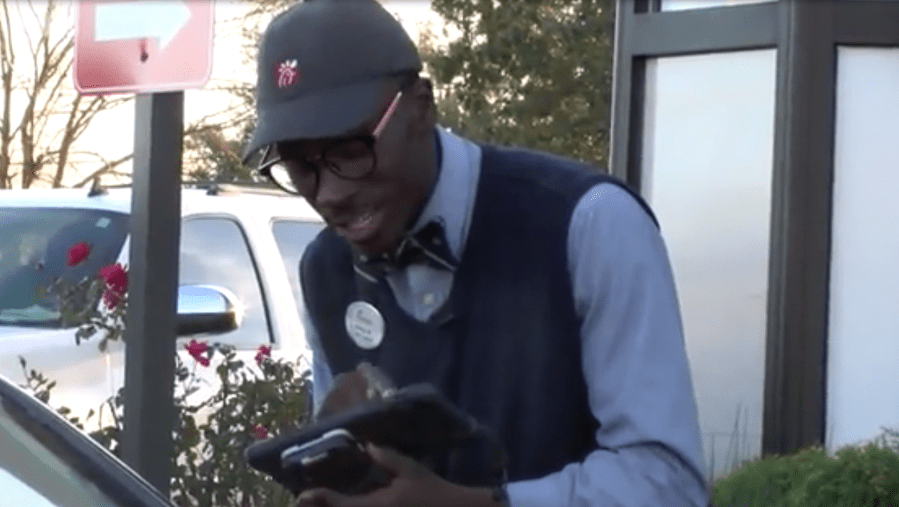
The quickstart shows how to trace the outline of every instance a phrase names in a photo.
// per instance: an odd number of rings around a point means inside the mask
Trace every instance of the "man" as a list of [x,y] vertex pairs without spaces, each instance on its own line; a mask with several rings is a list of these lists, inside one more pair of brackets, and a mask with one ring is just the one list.
[[350,497],[325,490],[310,491],[300,496],[298,505],[365,506],[575,506],[704,506],[707,501],[696,407],[684,347],[677,300],[665,249],[650,209],[620,183],[576,162],[540,153],[479,145],[438,127],[431,83],[418,75],[422,65],[415,47],[398,22],[374,0],[313,0],[297,4],[271,22],[263,37],[258,57],[257,126],[246,155],[264,150],[260,170],[285,189],[303,196],[330,225],[307,249],[300,267],[313,360],[314,399],[319,404],[338,374],[350,373],[363,361],[377,366],[399,386],[428,381],[499,436],[509,459],[505,495],[486,486],[482,472],[483,452],[461,453],[428,468],[389,449],[368,448],[375,460],[395,475],[389,485],[370,494]]

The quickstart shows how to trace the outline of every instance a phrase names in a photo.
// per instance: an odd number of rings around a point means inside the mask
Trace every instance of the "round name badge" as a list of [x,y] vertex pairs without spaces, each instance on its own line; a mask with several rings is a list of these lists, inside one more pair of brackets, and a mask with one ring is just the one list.
[[346,330],[355,343],[361,348],[370,350],[379,346],[383,340],[385,325],[383,317],[377,309],[372,305],[366,302],[361,301],[357,301],[350,304],[347,309],[345,319]]

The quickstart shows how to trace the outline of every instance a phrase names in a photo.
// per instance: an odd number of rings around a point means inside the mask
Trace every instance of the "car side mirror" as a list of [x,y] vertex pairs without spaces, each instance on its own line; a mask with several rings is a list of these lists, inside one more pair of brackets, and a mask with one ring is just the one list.
[[224,333],[236,329],[240,323],[240,313],[235,295],[222,287],[203,285],[188,285],[179,287],[177,305],[177,336],[184,336],[211,333]]

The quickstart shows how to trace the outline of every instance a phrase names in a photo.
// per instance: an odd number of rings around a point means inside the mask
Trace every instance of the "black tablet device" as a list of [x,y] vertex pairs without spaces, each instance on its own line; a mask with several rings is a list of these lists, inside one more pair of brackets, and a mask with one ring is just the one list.
[[[282,455],[289,457],[291,449],[300,449],[315,441],[321,441],[326,434],[331,436],[345,432],[361,445],[369,443],[394,449],[413,458],[422,460],[435,453],[449,450],[466,442],[477,435],[479,426],[473,417],[461,411],[447,400],[429,384],[416,384],[398,390],[389,397],[364,403],[347,410],[318,420],[311,424],[268,440],[257,442],[248,447],[245,452],[247,462],[251,467],[268,475],[295,493],[314,485],[309,477],[304,477],[303,466],[291,465],[282,462]],[[332,454],[346,457],[347,451]]]
[[282,474],[290,480],[285,486],[295,494],[309,488],[324,487],[345,494],[363,494],[388,484],[391,478],[389,473],[378,466],[360,443],[346,430],[333,430],[310,442],[289,447],[281,453],[281,462]]

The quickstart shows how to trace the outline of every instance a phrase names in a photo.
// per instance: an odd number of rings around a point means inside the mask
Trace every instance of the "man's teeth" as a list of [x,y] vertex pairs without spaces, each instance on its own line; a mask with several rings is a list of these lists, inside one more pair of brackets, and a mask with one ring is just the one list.
[[370,223],[373,217],[371,213],[366,213],[368,214],[361,215],[352,222],[351,227],[355,228],[364,227]]

